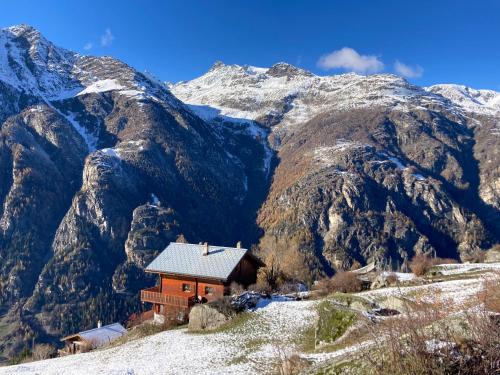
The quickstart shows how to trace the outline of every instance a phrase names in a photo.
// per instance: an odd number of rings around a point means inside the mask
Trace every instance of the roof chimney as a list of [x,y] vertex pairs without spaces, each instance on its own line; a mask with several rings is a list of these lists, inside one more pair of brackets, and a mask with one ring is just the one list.
[[208,254],[209,256],[209,247],[208,242],[205,242],[203,246],[203,255],[207,256]]
[[236,248],[240,249],[242,244],[241,245],[241,241],[238,241],[236,245]]
[[102,327],[102,323],[100,319],[99,321],[98,319],[97,328],[101,328]]

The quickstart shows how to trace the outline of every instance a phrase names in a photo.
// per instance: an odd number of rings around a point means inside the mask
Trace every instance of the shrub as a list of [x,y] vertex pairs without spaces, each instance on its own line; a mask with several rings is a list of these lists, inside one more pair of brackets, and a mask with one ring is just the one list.
[[412,259],[409,264],[410,269],[415,275],[420,276],[424,275],[431,267],[432,265],[431,259],[428,255],[424,254],[416,254]]
[[238,295],[242,294],[245,290],[243,286],[234,281],[230,284],[230,291],[231,295]]
[[463,258],[464,261],[472,263],[483,263],[486,259],[486,251],[485,251],[478,249]]
[[438,258],[440,257],[433,258],[426,254],[421,253],[415,255],[412,259],[409,264],[410,269],[415,275],[420,276],[424,275],[429,271],[431,267],[441,264],[450,264],[457,263],[457,260],[450,258]]
[[54,347],[48,344],[36,344],[34,348],[32,354],[33,360],[37,361],[47,359],[52,357],[55,355],[56,351]]
[[359,292],[362,290],[362,282],[355,273],[346,271],[338,271],[330,280],[330,287],[331,291],[346,293],[350,293]]
[[331,289],[330,280],[329,278],[322,278],[315,283],[313,287],[313,290],[317,292],[320,296],[324,296],[334,291]]
[[394,273],[389,273],[385,278],[386,281],[389,285],[393,285],[398,283],[398,278],[396,274]]
[[493,277],[487,277],[483,283],[483,288],[479,296],[481,302],[483,303],[486,310],[495,313],[500,313],[500,272],[496,271],[498,272],[493,273]]

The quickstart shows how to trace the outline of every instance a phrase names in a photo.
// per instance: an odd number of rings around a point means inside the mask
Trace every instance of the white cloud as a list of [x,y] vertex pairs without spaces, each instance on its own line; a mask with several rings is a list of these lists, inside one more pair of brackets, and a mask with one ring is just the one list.
[[394,69],[396,73],[404,77],[409,78],[418,78],[422,76],[424,70],[421,66],[417,65],[413,67],[405,64],[397,60],[396,60],[394,64]]
[[348,47],[346,47],[323,56],[318,60],[317,65],[326,70],[340,68],[350,71],[367,74],[371,73],[375,73],[383,70],[384,66],[383,62],[376,56],[372,55],[361,55],[353,49]]
[[83,49],[87,51],[91,49],[92,49],[93,45],[93,43],[91,42],[87,42],[83,47]]
[[107,28],[104,33],[101,37],[101,46],[103,47],[107,47],[111,45],[115,37],[114,36],[109,28]]

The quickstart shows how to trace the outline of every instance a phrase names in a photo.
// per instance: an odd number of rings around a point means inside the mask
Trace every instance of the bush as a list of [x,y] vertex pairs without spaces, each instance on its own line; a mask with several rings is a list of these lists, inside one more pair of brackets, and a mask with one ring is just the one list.
[[388,285],[394,285],[398,283],[398,278],[396,274],[394,273],[389,273],[385,278],[386,281]]
[[500,272],[496,271],[493,275],[493,277],[486,278],[483,284],[483,289],[480,294],[480,299],[484,306],[486,310],[495,313],[500,313]]
[[433,258],[426,254],[421,253],[415,255],[412,259],[409,264],[410,269],[414,274],[418,276],[422,276],[426,274],[433,266],[441,264],[450,264],[457,263],[457,260],[450,258],[438,258],[440,257]]
[[245,290],[243,286],[234,281],[230,284],[230,291],[231,295],[238,295],[242,294]]
[[346,271],[340,271],[333,276],[330,280],[330,287],[332,291],[340,292],[345,293],[351,293],[360,292],[362,289],[362,282],[355,273]]
[[464,257],[463,259],[465,262],[476,263],[481,263],[485,262],[486,258],[486,251],[485,251],[478,249],[476,250],[470,254]]
[[32,354],[33,360],[37,361],[47,359],[52,357],[55,355],[56,351],[54,347],[48,344],[36,344],[34,348]]
[[329,294],[335,292],[347,293],[351,293],[360,292],[362,289],[362,282],[358,278],[356,274],[352,272],[346,271],[338,271],[331,279],[325,278],[318,281],[315,285],[314,290],[318,291],[319,295],[324,295]]
[[416,254],[412,259],[409,264],[410,269],[415,275],[420,276],[424,275],[432,266],[431,258],[428,255],[424,254]]

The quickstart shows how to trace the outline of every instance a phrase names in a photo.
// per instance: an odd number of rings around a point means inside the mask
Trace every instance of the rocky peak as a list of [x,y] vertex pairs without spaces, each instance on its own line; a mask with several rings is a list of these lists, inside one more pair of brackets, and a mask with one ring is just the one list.
[[291,78],[295,76],[300,75],[311,77],[313,76],[313,74],[305,70],[296,67],[290,64],[282,62],[279,62],[268,69],[266,74],[270,76],[277,77],[287,77]]

